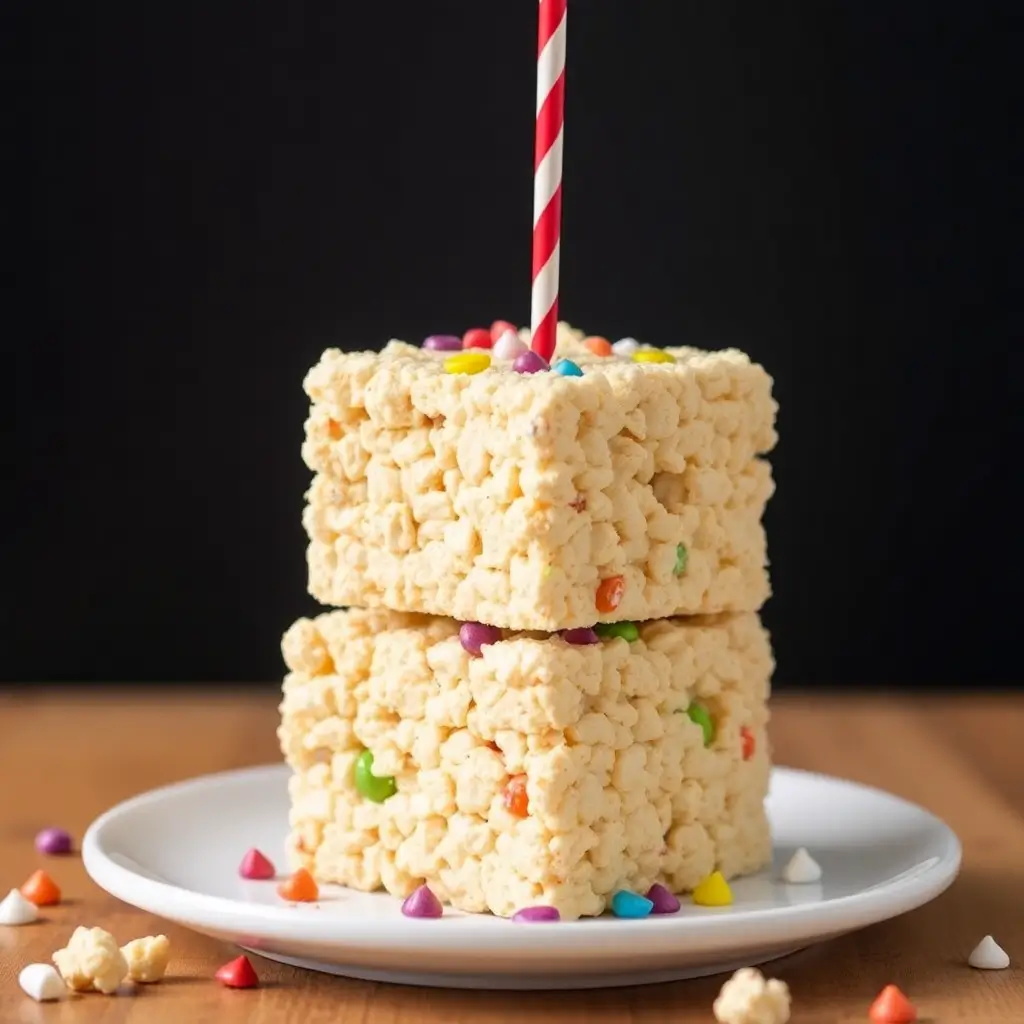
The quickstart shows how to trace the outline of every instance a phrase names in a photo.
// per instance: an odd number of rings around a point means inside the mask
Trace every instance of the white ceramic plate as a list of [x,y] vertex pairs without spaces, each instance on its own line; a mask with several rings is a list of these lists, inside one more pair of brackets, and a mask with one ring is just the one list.
[[[700,908],[685,899],[679,913],[633,921],[612,918],[534,925],[449,910],[437,920],[408,920],[400,914],[400,900],[383,893],[367,894],[327,885],[318,904],[290,905],[277,898],[274,882],[251,882],[238,877],[238,864],[248,847],[260,848],[283,870],[288,807],[285,766],[269,766],[203,777],[143,794],[106,812],[91,825],[83,841],[84,866],[97,885],[130,904],[277,961],[369,980],[469,988],[576,988],[648,983],[711,974],[779,957],[815,942],[899,915],[932,900],[954,880],[961,859],[960,843],[947,826],[924,810],[886,793],[832,778],[780,768],[774,771],[768,805],[774,836],[773,868],[733,884],[734,904],[727,908]],[[778,880],[780,869],[798,846],[806,846],[824,868],[821,883],[788,886]]]

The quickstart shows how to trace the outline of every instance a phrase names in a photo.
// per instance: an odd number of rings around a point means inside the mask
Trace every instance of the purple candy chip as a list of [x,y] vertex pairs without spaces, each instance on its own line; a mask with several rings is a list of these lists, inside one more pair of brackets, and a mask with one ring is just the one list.
[[680,900],[662,884],[656,883],[648,890],[646,897],[653,905],[652,914],[670,914],[679,911],[681,907]]
[[50,855],[68,854],[72,848],[72,840],[70,834],[65,830],[54,827],[44,829],[38,833],[35,839],[35,846],[38,852]]
[[561,635],[564,641],[570,644],[577,645],[583,645],[596,644],[600,642],[600,638],[593,628],[587,627],[579,627],[563,631]]
[[512,921],[522,923],[555,922],[560,921],[560,916],[559,912],[556,908],[549,906],[534,906],[522,909],[516,912],[512,917]]
[[549,369],[549,364],[539,355],[531,350],[518,355],[513,362],[512,367],[515,372],[531,374]]
[[412,918],[439,918],[443,916],[443,907],[437,896],[425,885],[421,885],[402,903],[401,911],[404,916]]
[[459,632],[460,641],[464,649],[474,657],[481,657],[481,646],[499,642],[502,637],[501,630],[495,627],[478,623],[467,622],[461,625]]
[[463,343],[461,338],[455,336],[437,335],[431,335],[426,338],[421,345],[423,349],[435,351],[460,351],[463,347]]

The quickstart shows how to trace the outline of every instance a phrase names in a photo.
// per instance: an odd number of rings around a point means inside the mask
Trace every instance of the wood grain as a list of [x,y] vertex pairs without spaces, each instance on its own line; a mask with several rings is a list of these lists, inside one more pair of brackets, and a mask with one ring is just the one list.
[[[771,966],[771,973],[788,981],[795,996],[793,1024],[863,1023],[870,1000],[890,980],[902,985],[932,1024],[1024,1023],[1024,698],[981,695],[934,699],[876,696],[777,700],[772,733],[779,762],[875,784],[919,803],[946,819],[965,844],[962,876],[943,897],[914,913],[822,945]],[[394,987],[317,975],[255,959],[265,988],[244,992],[224,990],[210,980],[214,969],[237,953],[232,947],[162,923],[107,896],[88,880],[77,857],[47,861],[69,901],[46,912],[46,921],[26,928],[0,928],[0,1022],[195,1024],[243,1021],[252,1024],[422,1024],[438,1022],[663,1022],[707,1024],[722,977],[642,988],[572,993],[479,993]],[[16,886],[41,862],[31,843],[38,828],[57,823],[79,835],[100,811],[136,792],[197,774],[277,760],[275,693],[181,691],[138,695],[113,691],[84,695],[47,690],[30,690],[0,697],[0,887]],[[55,1005],[36,1005],[16,987],[16,972],[28,961],[47,960],[77,924],[101,925],[122,939],[167,930],[174,947],[173,978],[130,997],[87,996]],[[967,952],[985,933],[992,933],[1011,955],[1012,967],[1004,972],[977,972],[965,966]]]

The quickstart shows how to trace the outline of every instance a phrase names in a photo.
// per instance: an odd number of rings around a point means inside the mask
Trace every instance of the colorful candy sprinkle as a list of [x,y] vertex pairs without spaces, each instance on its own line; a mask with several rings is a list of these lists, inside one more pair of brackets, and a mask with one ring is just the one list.
[[714,741],[716,732],[714,723],[708,710],[698,702],[692,702],[686,710],[688,717],[703,730],[704,747],[709,747]]
[[7,896],[0,903],[0,925],[11,926],[20,926],[32,923],[38,919],[38,910],[36,904],[28,899],[17,889],[11,889]]
[[744,726],[740,729],[742,757],[744,761],[748,761],[753,757],[756,747],[755,737],[749,727]]
[[527,779],[525,775],[520,774],[512,777],[506,785],[503,795],[504,806],[509,813],[515,816],[523,818],[527,817],[529,813],[529,801],[527,791]]
[[552,367],[552,371],[557,374],[564,376],[568,376],[579,377],[583,376],[583,370],[573,361],[566,359],[561,359]]
[[277,891],[282,898],[290,902],[315,902],[319,897],[319,888],[315,880],[306,868],[300,868],[278,886]]
[[647,892],[646,897],[652,904],[652,914],[672,914],[680,910],[681,904],[677,896],[660,883],[654,883]]
[[632,358],[634,362],[643,363],[675,363],[675,357],[668,353],[661,350],[653,349],[637,350],[632,353]]
[[991,935],[986,935],[973,950],[968,959],[968,965],[976,969],[987,970],[1001,970],[1009,967],[1010,960],[1007,954]]
[[242,878],[253,880],[268,880],[274,878],[276,873],[274,865],[262,852],[255,848],[250,848],[243,857],[239,869],[239,873]]
[[635,642],[639,637],[639,630],[636,624],[630,621],[598,624],[594,627],[599,636],[604,639],[621,638],[629,642]]
[[502,320],[497,320],[492,323],[490,330],[490,335],[492,342],[496,343],[503,335],[510,332],[518,337],[516,326],[510,322]]
[[476,348],[485,349],[491,349],[493,342],[490,331],[485,328],[474,328],[469,330],[463,335],[462,346],[465,349],[472,349]]
[[479,373],[485,370],[490,366],[491,358],[486,352],[478,351],[464,351],[447,357],[444,362],[444,368],[447,373],[454,374],[466,374],[470,375]]
[[718,907],[732,905],[733,897],[730,887],[720,871],[715,871],[701,882],[693,891],[692,896],[693,902],[698,905],[710,907]]
[[605,357],[610,356],[614,349],[607,339],[599,336],[592,336],[585,339],[583,343],[586,348],[594,355]]
[[685,544],[679,543],[676,548],[676,558],[673,570],[674,575],[678,576],[682,576],[686,571],[688,563],[688,550]]
[[871,1020],[879,1024],[910,1024],[917,1020],[917,1011],[904,994],[896,985],[890,984],[884,988],[871,1005],[868,1014]]
[[532,906],[517,911],[512,917],[512,921],[520,923],[532,923],[555,922],[560,921],[560,914],[556,908],[549,906]]
[[527,374],[531,374],[548,370],[550,365],[538,354],[530,350],[520,354],[513,362],[512,368],[515,372]]
[[580,627],[564,630],[561,635],[563,640],[570,644],[577,645],[587,645],[599,643],[600,639],[595,629],[587,627]]
[[622,918],[645,918],[653,911],[654,902],[639,894],[624,890],[619,890],[613,896],[611,903],[611,909],[614,916]]
[[493,355],[496,360],[511,361],[528,350],[527,346],[514,331],[506,331],[494,342]]
[[432,335],[425,338],[422,344],[422,348],[426,350],[437,351],[460,351],[463,347],[462,339],[456,336],[442,335]]
[[40,869],[34,872],[20,888],[21,894],[27,899],[37,906],[55,905],[61,901],[61,890],[46,872]]
[[623,576],[614,576],[602,580],[596,591],[595,603],[598,611],[605,613],[613,611],[617,608],[621,601],[625,590],[625,580]]
[[372,752],[367,749],[361,753],[355,763],[354,772],[354,779],[357,790],[361,795],[375,803],[382,803],[392,796],[397,792],[397,784],[393,776],[377,776],[372,773],[373,757]]
[[48,855],[62,855],[71,852],[73,843],[70,834],[61,828],[51,827],[42,830],[35,836],[35,848],[40,853]]
[[246,956],[240,956],[221,967],[216,971],[213,977],[227,987],[238,989],[249,989],[258,987],[259,981],[257,974]]
[[496,627],[479,623],[466,623],[460,625],[459,638],[462,646],[472,657],[482,657],[482,646],[496,643],[502,639],[502,631]]
[[19,985],[26,995],[38,1002],[46,1002],[59,1000],[68,995],[68,989],[65,982],[55,968],[51,964],[34,963],[28,965],[21,970],[18,977]]
[[404,916],[412,918],[439,918],[443,916],[443,907],[437,896],[425,885],[421,885],[402,902],[401,911]]
[[636,339],[627,337],[614,342],[611,346],[612,352],[618,356],[632,356],[635,352],[639,350],[639,344]]

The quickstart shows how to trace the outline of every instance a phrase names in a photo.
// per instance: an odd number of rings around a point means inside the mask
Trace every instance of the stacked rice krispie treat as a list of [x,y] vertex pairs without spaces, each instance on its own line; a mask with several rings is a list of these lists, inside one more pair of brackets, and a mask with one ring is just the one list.
[[500,333],[489,348],[464,348],[460,339],[433,337],[420,348],[393,340],[380,352],[325,352],[304,383],[312,403],[302,455],[314,475],[305,512],[310,592],[335,610],[295,623],[283,638],[286,676],[279,738],[292,775],[290,855],[320,880],[407,896],[421,884],[458,909],[508,916],[525,907],[554,907],[563,919],[601,914],[619,889],[641,893],[658,881],[674,892],[689,891],[716,869],[728,877],[760,869],[771,857],[765,806],[770,761],[766,730],[772,654],[757,613],[769,594],[762,515],[774,485],[764,456],[776,443],[771,378],[742,353],[616,344],[562,326],[550,369],[512,332]]

